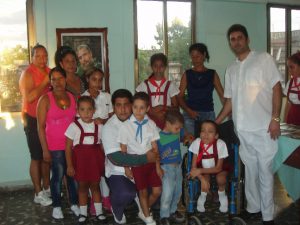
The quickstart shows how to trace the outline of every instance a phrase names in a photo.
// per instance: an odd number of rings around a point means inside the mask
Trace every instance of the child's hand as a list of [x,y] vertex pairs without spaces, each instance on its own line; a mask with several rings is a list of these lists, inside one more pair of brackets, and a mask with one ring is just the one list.
[[71,177],[74,177],[75,173],[74,167],[67,167],[67,175]]
[[133,179],[133,175],[132,171],[129,167],[125,167],[125,174],[129,179]]
[[197,168],[192,168],[188,176],[188,177],[193,179],[199,176],[200,174],[201,176],[201,170]]
[[190,134],[186,136],[183,141],[183,144],[187,146],[188,145],[189,145],[193,142],[194,138],[194,136]]
[[156,170],[157,173],[161,180],[163,178],[164,172],[162,168],[161,167],[157,167]]
[[196,119],[199,115],[199,113],[190,109],[190,110],[187,111],[188,115],[193,119]]
[[94,123],[98,125],[100,124],[104,124],[104,120],[98,117],[99,118],[95,118],[94,121]]

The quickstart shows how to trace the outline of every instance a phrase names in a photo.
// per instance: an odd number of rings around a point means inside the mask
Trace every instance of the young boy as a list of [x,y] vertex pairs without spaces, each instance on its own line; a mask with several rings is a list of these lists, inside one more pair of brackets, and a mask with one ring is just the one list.
[[181,165],[182,157],[181,159],[180,141],[184,139],[185,140],[192,140],[191,136],[186,135],[184,136],[184,131],[183,127],[184,121],[182,114],[176,110],[169,110],[165,116],[165,125],[162,131],[160,131],[160,139],[158,142],[158,147],[160,155],[160,161],[164,174],[162,181],[162,193],[161,198],[160,211],[161,225],[167,225],[175,223],[180,223],[184,222],[184,216],[180,214],[177,210],[177,205],[180,199],[182,191],[182,172]]
[[167,110],[174,108],[178,108],[178,104],[176,96],[179,92],[179,90],[173,82],[166,80],[165,75],[165,71],[168,65],[168,60],[166,56],[162,53],[157,53],[151,56],[150,61],[151,68],[153,72],[148,79],[138,85],[136,89],[137,92],[146,92],[150,97],[150,108],[148,113],[149,117],[153,120],[160,129],[164,129],[164,116]]
[[[130,154],[136,154],[140,155],[152,151],[158,152],[156,142],[159,138],[159,134],[156,125],[152,120],[148,118],[147,113],[149,109],[149,96],[144,92],[138,92],[133,97],[133,102],[132,109],[133,113],[129,119],[121,125],[118,140],[121,145],[121,150]],[[139,213],[139,217],[148,225],[157,225],[150,213],[149,209],[161,194],[161,181],[162,173],[159,160],[155,163],[148,163],[142,166],[129,168],[125,168],[125,173],[131,180],[133,177],[138,191],[140,203],[143,213]],[[148,194],[148,188],[152,188],[151,195]]]

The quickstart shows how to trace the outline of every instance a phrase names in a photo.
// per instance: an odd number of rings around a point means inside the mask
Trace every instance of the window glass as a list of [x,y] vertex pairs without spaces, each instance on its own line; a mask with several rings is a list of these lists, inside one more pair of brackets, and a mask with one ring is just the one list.
[[291,10],[291,54],[293,54],[300,50],[300,10]]

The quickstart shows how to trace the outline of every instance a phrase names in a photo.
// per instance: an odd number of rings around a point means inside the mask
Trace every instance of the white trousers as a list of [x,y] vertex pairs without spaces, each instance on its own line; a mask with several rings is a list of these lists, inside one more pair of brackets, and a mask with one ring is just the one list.
[[262,212],[262,216],[264,221],[273,220],[274,216],[274,203],[273,194],[274,178],[272,168],[273,159],[276,153],[278,148],[277,141],[271,139],[270,135],[266,130],[251,132],[238,130],[237,132],[240,140],[240,146],[239,151],[240,157],[242,161],[245,165],[245,191],[247,202],[247,211],[251,213],[256,213],[260,211]]

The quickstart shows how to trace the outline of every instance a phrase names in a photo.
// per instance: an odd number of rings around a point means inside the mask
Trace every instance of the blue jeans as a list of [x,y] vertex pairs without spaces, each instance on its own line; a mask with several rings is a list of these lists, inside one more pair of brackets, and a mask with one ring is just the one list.
[[181,164],[164,164],[160,166],[164,171],[164,175],[162,181],[162,192],[161,197],[160,214],[160,218],[167,218],[177,210],[177,206],[181,196],[182,192],[182,173]]
[[[187,131],[191,134],[195,135],[195,137],[197,137],[199,136],[199,132],[200,128],[197,126],[196,125],[200,123],[199,122],[206,120],[210,120],[214,121],[215,119],[215,113],[214,111],[204,112],[198,111],[198,115],[196,119],[192,119],[184,110],[183,114],[184,118],[184,126]],[[196,121],[196,124],[195,123]]]
[[51,167],[52,175],[50,185],[51,192],[53,203],[52,202],[53,207],[61,207],[61,192],[62,182],[64,175],[66,176],[67,180],[67,186],[69,195],[69,199],[71,204],[78,204],[77,185],[74,179],[73,178],[66,175],[66,165],[65,152],[64,150],[60,150],[58,151],[50,151],[50,152],[52,159]]

